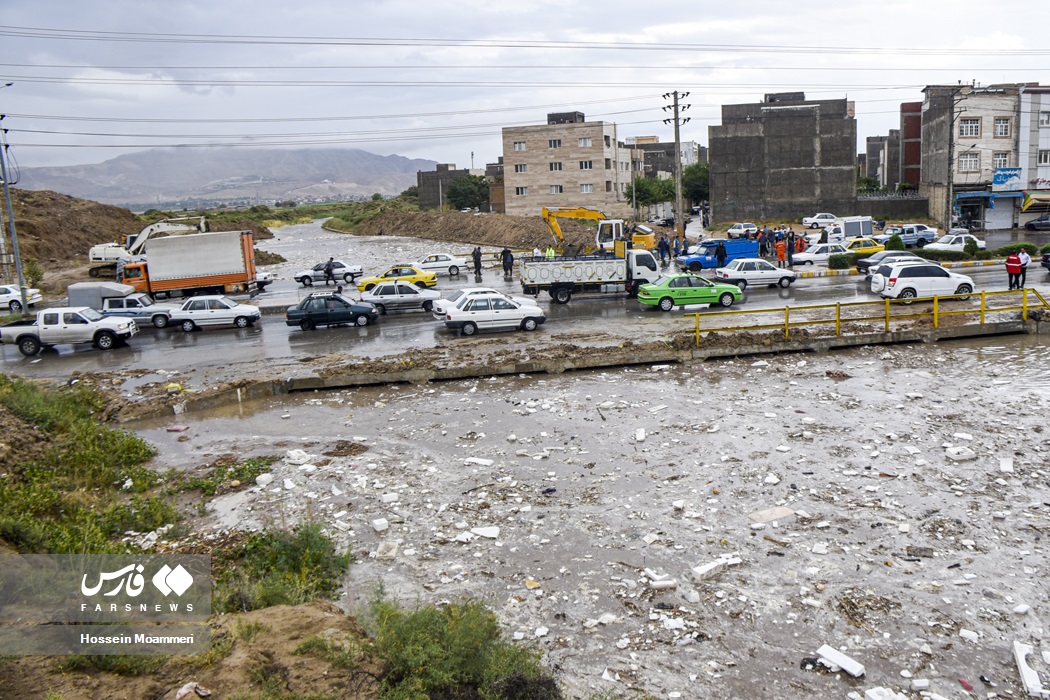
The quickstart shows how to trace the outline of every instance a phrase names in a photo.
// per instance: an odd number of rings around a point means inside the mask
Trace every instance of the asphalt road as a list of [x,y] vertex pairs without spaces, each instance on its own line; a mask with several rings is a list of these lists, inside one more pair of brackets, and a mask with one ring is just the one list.
[[[279,313],[265,315],[260,323],[249,329],[222,328],[185,333],[178,329],[143,328],[126,347],[103,353],[89,346],[59,346],[30,359],[22,356],[14,346],[4,345],[0,354],[0,372],[35,377],[65,377],[72,373],[123,369],[182,370],[333,354],[355,354],[368,358],[421,350],[456,341],[456,335],[423,311],[391,313],[369,328],[339,327],[307,332],[285,325],[282,308],[294,304],[309,291],[291,280],[294,273],[332,255],[363,264],[367,273],[380,272],[388,265],[442,250],[442,245],[417,239],[385,237],[367,238],[328,233],[315,223],[281,229],[279,237],[259,246],[283,254],[290,262],[269,268],[279,279],[252,303]],[[568,305],[558,305],[542,294],[539,302],[547,310],[548,321],[537,333],[571,336],[605,332],[611,324],[636,326],[639,338],[648,339],[681,328],[692,328],[692,321],[682,316],[706,309],[702,305],[665,313],[646,308],[624,296],[578,295]],[[748,289],[736,308],[768,308],[877,299],[860,276],[837,276],[799,280],[789,288]],[[974,278],[977,290],[1006,290],[1006,275],[998,266],[960,270]],[[519,280],[506,281],[499,270],[485,269],[480,284],[521,296]],[[441,275],[437,289],[442,291],[479,284],[470,274],[451,278]],[[1029,284],[1050,294],[1045,271],[1036,267],[1028,277]],[[453,252],[467,252],[469,245],[451,246]],[[508,342],[514,342],[517,333],[505,333]],[[357,292],[348,285],[345,292]],[[799,270],[820,269],[806,266]]]

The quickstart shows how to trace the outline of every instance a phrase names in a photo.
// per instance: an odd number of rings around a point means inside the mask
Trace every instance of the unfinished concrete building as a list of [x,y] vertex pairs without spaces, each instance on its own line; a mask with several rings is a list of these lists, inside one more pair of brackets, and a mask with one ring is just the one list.
[[722,125],[709,127],[710,181],[712,220],[720,222],[782,218],[795,219],[819,211],[850,212],[856,202],[856,169],[857,130],[853,103],[844,99],[807,101],[801,93],[768,94],[762,103],[722,106]]

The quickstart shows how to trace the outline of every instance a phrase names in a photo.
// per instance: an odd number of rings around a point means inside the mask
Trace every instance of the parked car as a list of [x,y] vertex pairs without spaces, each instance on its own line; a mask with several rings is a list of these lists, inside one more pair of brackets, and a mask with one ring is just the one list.
[[757,235],[758,227],[753,223],[745,222],[743,223],[734,223],[727,231],[727,237],[731,239],[738,238],[746,238],[750,236]]
[[723,307],[729,307],[742,298],[742,292],[736,285],[717,283],[693,274],[671,274],[662,276],[652,283],[640,285],[637,298],[642,305],[657,306],[663,311],[670,312],[674,307],[695,304],[717,304]]
[[446,272],[451,276],[458,276],[461,269],[466,269],[468,264],[466,259],[453,256],[449,253],[437,253],[422,257],[411,265],[423,271],[432,271],[436,273],[442,273]]
[[964,300],[974,290],[974,282],[970,277],[952,272],[933,262],[922,263],[898,262],[888,266],[888,270],[883,272],[881,267],[871,278],[870,290],[884,298],[909,299],[948,295],[963,295]]
[[392,280],[381,282],[362,293],[361,300],[375,305],[380,314],[385,314],[389,311],[398,310],[412,310],[421,309],[428,312],[432,310],[435,301],[440,298],[440,293],[433,290],[418,287],[406,281]]
[[466,336],[474,335],[480,330],[496,330],[519,329],[532,332],[546,321],[546,314],[533,300],[512,298],[495,291],[489,292],[463,295],[456,304],[449,307],[445,312],[444,321],[446,327],[455,330]]
[[138,332],[137,325],[131,320],[105,317],[95,310],[85,307],[62,307],[38,311],[36,318],[22,319],[0,326],[0,343],[16,345],[24,356],[33,356],[41,350],[55,345],[91,343],[100,350],[111,350],[124,343]]
[[297,305],[288,307],[286,314],[286,326],[297,326],[303,330],[308,331],[320,326],[351,324],[358,326],[365,326],[377,320],[380,314],[379,310],[373,304],[354,300],[335,293],[322,292],[310,294]]
[[796,275],[791,269],[779,268],[760,258],[739,258],[715,270],[714,277],[715,281],[727,284],[733,284],[743,291],[747,286],[776,285],[787,287],[796,280]]
[[1050,272],[1050,253],[1043,253],[1041,265]]
[[1039,230],[1050,230],[1050,213],[1046,213],[1035,219],[1025,223],[1025,228],[1030,231]]
[[938,250],[964,252],[965,245],[970,240],[976,241],[977,245],[980,250],[984,250],[986,246],[985,242],[968,233],[950,233],[943,236],[934,242],[926,245],[924,249],[931,250]]
[[262,317],[258,307],[240,304],[222,295],[207,295],[189,298],[171,312],[171,324],[181,327],[184,332],[191,332],[198,328],[209,326],[233,325],[239,328],[245,328],[251,326]]
[[848,253],[853,254],[869,255],[884,250],[885,246],[870,238],[851,238],[844,242]]
[[[23,312],[21,291],[19,285],[0,285],[0,307],[7,307],[12,314],[18,314]],[[42,301],[42,296],[39,289],[33,288],[26,288],[26,303],[31,307]]]
[[938,229],[923,224],[907,223],[900,226],[886,228],[883,233],[872,237],[876,241],[884,244],[894,235],[899,236],[905,247],[913,247],[922,248],[935,241],[938,236]]
[[723,244],[726,250],[726,262],[743,257],[756,257],[758,253],[758,241],[747,239],[738,240],[707,240],[697,245],[691,253],[674,258],[677,269],[698,272],[706,268],[716,268],[718,264],[716,253],[716,249],[719,242]]
[[264,271],[257,271],[256,276],[256,285],[259,292],[263,292],[267,286],[271,284],[275,281],[272,273]]
[[822,228],[839,221],[839,217],[837,217],[833,214],[829,213],[818,213],[811,217],[804,217],[802,220],[802,224],[812,229]]
[[897,260],[909,259],[923,260],[914,253],[906,251],[888,250],[883,250],[872,254],[868,257],[858,260],[856,264],[857,270],[867,276],[871,276],[874,270],[880,265],[890,263]]
[[846,247],[839,243],[827,243],[811,245],[804,251],[793,255],[793,264],[826,264],[830,255],[847,253]]
[[382,282],[393,281],[400,281],[407,282],[421,288],[437,286],[436,272],[428,271],[423,271],[412,265],[395,265],[382,274],[363,278],[356,283],[358,289],[363,292],[371,289]]
[[[352,283],[355,279],[363,274],[363,268],[359,265],[350,265],[342,261],[333,261],[333,275],[336,280],[342,280],[348,283]],[[324,269],[327,261],[316,264],[312,269],[297,272],[294,277],[296,281],[304,286],[310,286],[316,282],[324,282],[325,278],[325,274]]]
[[[433,315],[436,320],[444,320],[445,312],[454,305],[458,304],[464,296],[476,296],[486,294],[498,294],[497,290],[490,288],[480,287],[457,289],[434,301],[432,311]],[[534,301],[524,297],[510,296],[511,299],[520,303],[535,303]]]
[[841,226],[831,226],[818,233],[805,234],[805,238],[807,242],[807,246],[811,246],[821,244],[821,238],[825,238],[825,243],[844,243],[845,239]]

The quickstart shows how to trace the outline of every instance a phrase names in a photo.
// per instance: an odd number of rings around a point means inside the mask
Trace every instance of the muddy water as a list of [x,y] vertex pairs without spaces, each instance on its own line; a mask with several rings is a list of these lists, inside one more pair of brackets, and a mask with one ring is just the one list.
[[[297,448],[309,454],[306,465],[278,462],[270,485],[222,497],[209,506],[208,527],[256,527],[314,519],[356,554],[341,603],[353,612],[380,586],[406,603],[434,604],[471,595],[495,608],[508,634],[539,647],[566,687],[579,693],[640,687],[662,698],[837,698],[878,685],[907,690],[903,672],[931,680],[933,691],[957,698],[960,677],[987,693],[981,674],[1015,697],[1022,696],[1011,654],[1012,641],[1041,642],[1048,595],[1045,533],[1050,526],[1050,452],[1044,430],[1050,399],[1045,385],[1047,348],[1011,337],[981,348],[966,344],[864,349],[824,356],[796,355],[539,378],[517,377],[300,395],[177,419],[190,430],[168,434],[160,422],[135,427],[161,448],[160,466],[192,467],[223,453],[281,454]],[[866,679],[806,670],[800,666],[823,644],[831,644],[867,666]],[[742,561],[704,580],[694,581],[691,569],[733,555]],[[340,440],[365,444],[369,450],[352,458],[333,448]],[[975,459],[955,462],[946,447],[970,448]],[[759,510],[790,508],[771,522]],[[977,642],[960,637],[962,629],[978,633]]]

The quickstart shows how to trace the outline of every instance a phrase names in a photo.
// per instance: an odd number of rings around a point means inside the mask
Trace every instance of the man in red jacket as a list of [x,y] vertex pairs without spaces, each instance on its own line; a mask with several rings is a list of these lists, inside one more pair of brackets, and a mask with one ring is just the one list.
[[1005,265],[1009,280],[1009,290],[1021,289],[1021,261],[1018,252],[1013,252],[1005,259]]

